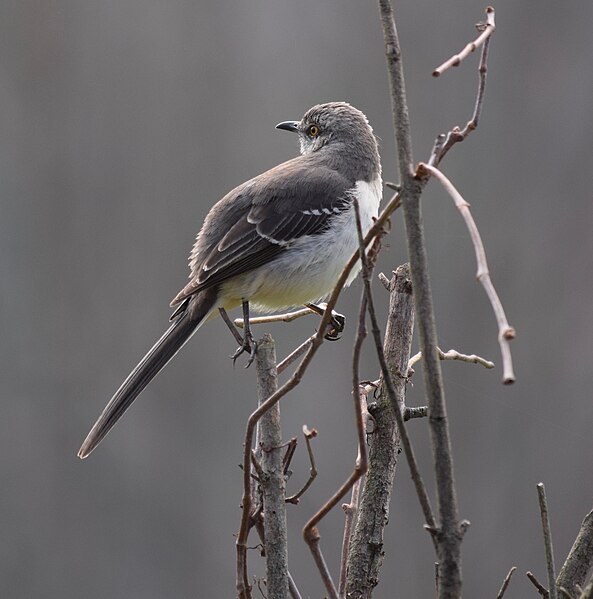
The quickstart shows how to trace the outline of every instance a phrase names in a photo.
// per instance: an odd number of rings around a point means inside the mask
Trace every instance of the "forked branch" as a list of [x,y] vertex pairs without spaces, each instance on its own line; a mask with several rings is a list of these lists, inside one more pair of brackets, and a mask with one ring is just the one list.
[[439,169],[421,162],[417,168],[420,175],[428,174],[436,178],[452,198],[464,220],[469,232],[474,247],[477,264],[477,279],[482,284],[493,309],[498,326],[498,339],[501,350],[503,365],[503,384],[512,384],[515,380],[511,353],[509,343],[516,335],[515,330],[508,322],[504,309],[491,280],[484,247],[479,231],[469,209],[469,205],[446,176]]
[[463,129],[457,126],[453,127],[446,135],[440,134],[435,141],[434,147],[427,164],[437,167],[449,150],[457,143],[464,141],[470,133],[478,127],[479,120],[484,100],[487,77],[487,63],[489,46],[494,29],[495,23],[495,13],[492,7],[487,7],[488,22],[492,24],[488,30],[488,25],[485,26],[484,33],[489,30],[489,35],[483,41],[483,45],[478,69],[479,75],[479,81],[477,94],[475,102],[474,111],[472,116]]
[[481,32],[477,39],[467,44],[460,53],[454,55],[438,67],[433,72],[433,76],[437,77],[450,68],[459,66],[463,60],[483,44],[486,43],[494,31],[495,27],[495,12],[493,7],[489,6],[486,9],[487,20],[486,23],[480,23],[476,26]]

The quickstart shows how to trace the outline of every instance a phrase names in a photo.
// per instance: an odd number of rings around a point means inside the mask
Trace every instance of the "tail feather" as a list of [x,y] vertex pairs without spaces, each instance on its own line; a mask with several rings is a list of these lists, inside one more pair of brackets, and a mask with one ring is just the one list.
[[200,327],[202,323],[206,321],[212,310],[213,301],[209,301],[204,298],[194,298],[163,335],[144,357],[122,384],[107,405],[85,439],[78,453],[78,457],[84,459],[92,452],[154,377],[158,374]]

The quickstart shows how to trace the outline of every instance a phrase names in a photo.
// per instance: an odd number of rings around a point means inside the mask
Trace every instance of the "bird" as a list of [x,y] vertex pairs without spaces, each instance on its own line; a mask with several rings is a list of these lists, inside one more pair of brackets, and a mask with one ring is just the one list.
[[[369,230],[377,216],[382,194],[381,165],[377,139],[365,114],[347,102],[330,102],[312,106],[299,121],[283,121],[275,128],[297,133],[301,154],[241,184],[216,203],[206,216],[189,257],[189,281],[169,304],[174,308],[170,326],[124,381],[108,403],[82,444],[77,456],[84,459],[94,450],[141,392],[200,328],[203,324],[218,315],[220,309],[228,310],[242,306],[245,324],[243,342],[234,355],[234,359],[247,350],[253,359],[255,344],[248,325],[250,308],[264,313],[320,302],[331,293],[346,263],[359,247],[354,198],[357,202],[363,235]],[[350,285],[362,267],[359,261],[348,277],[345,287]]]

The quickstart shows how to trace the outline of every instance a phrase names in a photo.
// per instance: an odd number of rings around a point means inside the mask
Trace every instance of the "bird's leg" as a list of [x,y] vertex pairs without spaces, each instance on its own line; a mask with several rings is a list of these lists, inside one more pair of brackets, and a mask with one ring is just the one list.
[[231,320],[224,308],[220,307],[219,310],[220,315],[224,323],[226,324],[237,343],[242,344],[243,342],[243,336]]
[[257,346],[252,334],[250,325],[249,314],[249,304],[248,300],[243,300],[242,303],[244,326],[243,340],[241,345],[236,350],[232,357],[234,364],[237,358],[243,353],[248,352],[250,357],[245,367],[249,367],[252,363],[255,357]]
[[[340,338],[340,334],[343,332],[345,325],[345,316],[332,310],[330,322],[328,330],[325,334],[325,339],[332,341],[336,341]],[[305,306],[320,316],[323,316],[325,308],[308,302]]]

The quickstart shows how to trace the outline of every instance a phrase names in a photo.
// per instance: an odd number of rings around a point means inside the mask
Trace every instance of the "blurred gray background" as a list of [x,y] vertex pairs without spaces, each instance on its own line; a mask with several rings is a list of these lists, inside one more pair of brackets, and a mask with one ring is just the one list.
[[[166,0],[4,0],[0,8],[1,363],[0,470],[0,596],[10,598],[226,598],[234,596],[234,537],[239,521],[241,449],[245,420],[255,404],[254,372],[228,360],[236,345],[219,320],[204,329],[153,384],[88,461],[76,459],[78,446],[111,394],[167,325],[169,300],[187,280],[186,258],[207,209],[233,186],[296,154],[296,138],[273,128],[280,120],[297,119],[314,103],[345,99],[366,112],[381,142],[385,180],[397,179],[383,44],[375,2],[258,0],[243,3]],[[593,2],[561,2],[499,2],[482,123],[477,132],[451,152],[442,166],[470,203],[486,244],[492,275],[519,339],[513,344],[517,384],[503,388],[500,371],[457,363],[444,364],[461,517],[472,521],[463,545],[464,597],[494,597],[510,565],[520,568],[506,598],[536,596],[523,574],[529,568],[546,580],[535,484],[546,482],[557,561],[562,562],[593,499],[593,434],[592,196],[593,78],[591,74]],[[341,342],[323,346],[305,381],[282,403],[285,437],[298,435],[304,423],[320,431],[315,447],[320,477],[298,507],[289,507],[291,568],[305,598],[325,594],[299,533],[303,523],[350,472],[356,452],[348,373],[355,314],[361,287],[358,280],[339,302],[351,325]],[[482,4],[469,0],[397,3],[417,161],[427,158],[436,134],[469,119],[477,83],[477,55],[437,80],[430,71],[474,36],[473,24],[484,17]],[[462,221],[443,190],[431,182],[423,201],[441,346],[500,361],[494,319],[484,293],[475,280],[475,257]],[[384,550],[387,556],[376,597],[433,597],[433,552],[403,459]],[[289,324],[268,326],[282,356],[315,329],[315,317]],[[397,214],[378,268],[387,272],[406,260],[401,214]],[[341,509],[321,525],[323,548],[335,575],[342,529]],[[409,423],[425,477],[434,492],[426,420]],[[308,467],[302,447],[293,466],[292,490],[306,480]],[[366,345],[361,376],[375,379],[378,370],[371,344]],[[407,397],[410,405],[424,405],[422,379],[418,373]],[[377,284],[377,300],[384,316],[387,296]],[[254,573],[261,573],[258,554],[252,551]]]

